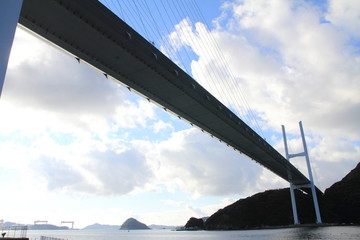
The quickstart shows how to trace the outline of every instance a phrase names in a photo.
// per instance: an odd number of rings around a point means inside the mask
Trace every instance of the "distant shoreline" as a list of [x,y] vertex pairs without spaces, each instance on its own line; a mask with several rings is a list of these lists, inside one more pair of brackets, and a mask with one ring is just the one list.
[[[333,226],[342,227],[346,227],[351,226],[356,227],[360,227],[360,225],[358,224],[349,224],[327,223],[319,224],[313,223],[315,224],[299,224],[295,225],[293,224],[289,225],[275,226],[266,226],[247,228],[240,229],[222,230],[208,230],[206,229],[198,231],[239,231],[258,230],[264,230],[277,229],[296,228],[308,228],[327,227],[335,227]],[[184,231],[195,231],[190,229],[188,230],[181,230]]]

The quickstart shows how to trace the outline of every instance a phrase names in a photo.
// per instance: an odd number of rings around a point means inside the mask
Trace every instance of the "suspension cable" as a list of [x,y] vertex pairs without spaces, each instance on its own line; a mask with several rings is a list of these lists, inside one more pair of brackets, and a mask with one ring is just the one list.
[[[125,20],[137,31],[144,34],[148,41],[160,40],[160,50],[182,68],[190,75],[196,74],[195,69],[190,70],[187,66],[190,66],[194,58],[191,57],[194,53],[199,56],[197,72],[197,81],[201,80],[206,86],[210,92],[226,105],[249,125],[254,127],[259,134],[264,137],[261,128],[258,123],[256,115],[250,106],[246,99],[246,95],[239,85],[232,71],[213,34],[209,29],[209,25],[196,1],[197,0],[182,1],[164,0],[129,0],[125,1],[115,0],[103,0],[109,8],[113,9]],[[179,24],[181,19],[183,21],[189,21],[192,25],[192,20],[201,22],[206,30],[197,29],[197,36],[193,31],[191,26],[191,32],[180,26],[171,32],[168,25],[175,26]],[[212,66],[205,66],[204,55],[206,55]],[[148,2],[152,4],[150,9]],[[108,2],[111,1],[112,7]]]

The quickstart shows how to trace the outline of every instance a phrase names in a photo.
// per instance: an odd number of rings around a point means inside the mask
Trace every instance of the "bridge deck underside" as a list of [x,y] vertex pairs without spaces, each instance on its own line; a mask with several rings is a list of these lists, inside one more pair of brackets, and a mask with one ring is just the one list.
[[74,56],[88,63],[104,73],[112,77],[131,89],[205,131],[264,166],[282,178],[297,185],[309,184],[309,180],[270,145],[241,120],[186,73],[97,0],[24,0],[19,23],[31,31],[53,43]]

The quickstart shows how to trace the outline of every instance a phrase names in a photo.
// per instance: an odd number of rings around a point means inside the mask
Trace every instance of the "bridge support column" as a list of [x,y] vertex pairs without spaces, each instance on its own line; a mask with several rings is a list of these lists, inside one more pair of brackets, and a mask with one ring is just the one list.
[[8,61],[13,41],[17,24],[19,19],[22,4],[22,0],[1,0],[0,3],[0,97],[1,94],[5,78]]
[[322,222],[319,207],[314,182],[311,168],[309,156],[307,149],[307,143],[306,145],[305,137],[303,129],[302,123],[300,120],[299,124],[302,140],[304,150],[304,154],[306,159],[309,177],[310,179],[310,188],[311,188],[314,205],[316,216],[316,223],[321,224]]
[[[301,187],[309,187],[311,190],[314,206],[316,217],[316,222],[317,224],[321,224],[322,222],[318,203],[316,191],[313,178],[312,173],[309,156],[308,152],[304,133],[302,123],[300,120],[299,124],[302,140],[304,151],[305,152],[294,154],[289,154],[288,151],[287,141],[286,137],[285,128],[286,127],[282,126],[283,137],[285,149],[286,157],[290,162],[290,158],[298,157],[300,156],[304,156],[306,160],[307,164],[308,172],[309,176],[310,184],[309,184],[305,186],[294,186],[291,182],[290,185],[290,190],[292,205],[294,220],[294,224],[298,224],[300,223],[298,219],[296,204],[295,196],[294,192],[294,188]],[[291,179],[291,176],[289,176],[289,179]]]
[[[300,224],[299,220],[298,219],[297,208],[296,204],[296,200],[294,190],[294,186],[291,182],[290,184],[290,192],[292,207],[294,222],[295,225]],[[287,140],[285,130],[285,128],[282,124],[282,129],[284,145],[286,157],[286,158],[289,162],[290,160],[288,149]],[[291,177],[290,175],[289,177]]]

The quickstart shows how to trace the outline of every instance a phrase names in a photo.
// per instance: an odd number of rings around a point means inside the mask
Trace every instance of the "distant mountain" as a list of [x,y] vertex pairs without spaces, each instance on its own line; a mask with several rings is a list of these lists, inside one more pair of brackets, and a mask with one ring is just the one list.
[[28,225],[28,229],[31,230],[69,230],[69,228],[65,226],[59,226],[48,224],[37,224],[35,225]]
[[83,230],[116,230],[120,229],[121,226],[119,225],[105,225],[96,223],[91,225],[90,225],[83,228]]
[[150,229],[149,227],[133,218],[129,218],[122,224],[120,230],[135,230],[146,229]]
[[16,225],[21,225],[23,224],[19,224],[12,222],[5,222],[1,225],[4,227],[8,227]]
[[6,222],[2,224],[2,227],[7,228],[7,227],[16,226],[28,226],[28,229],[31,230],[68,230],[69,228],[65,226],[59,226],[48,224],[38,224],[34,225],[24,224],[19,224],[11,222]]

